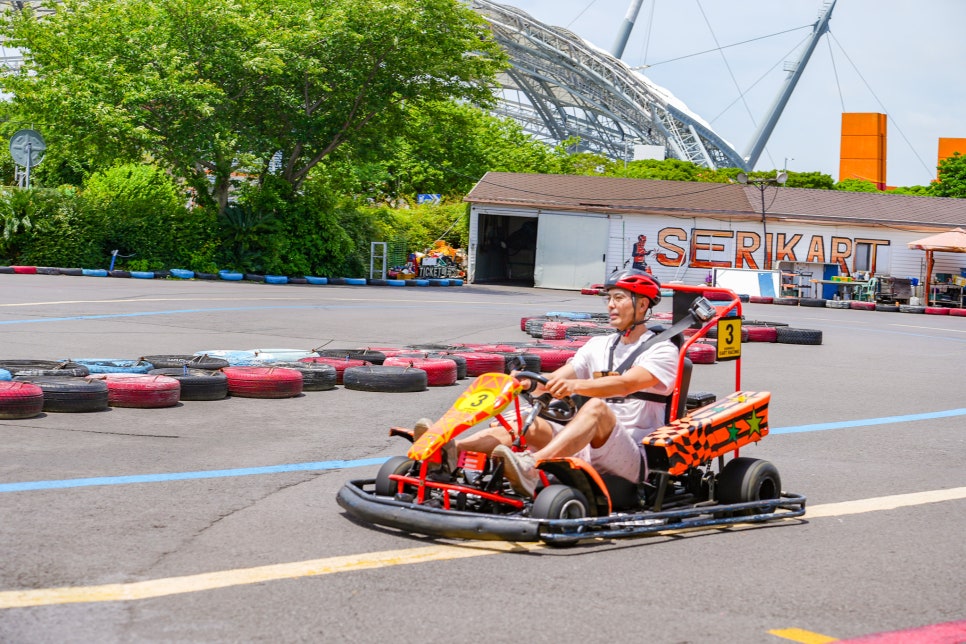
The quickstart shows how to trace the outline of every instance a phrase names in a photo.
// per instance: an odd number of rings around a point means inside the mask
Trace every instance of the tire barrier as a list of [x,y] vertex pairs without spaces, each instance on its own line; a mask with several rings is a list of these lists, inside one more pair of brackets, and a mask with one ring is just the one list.
[[106,410],[109,406],[109,395],[107,382],[100,380],[80,377],[18,376],[17,380],[31,383],[40,387],[43,393],[43,411],[54,413],[80,413],[100,411]]
[[823,335],[821,330],[806,329],[802,329],[790,327],[778,327],[776,330],[777,342],[785,344],[818,345],[822,344]]
[[691,360],[693,364],[713,364],[716,360],[717,351],[714,345],[704,343],[696,342],[687,349],[687,357]]
[[350,367],[344,371],[344,385],[346,389],[363,391],[395,393],[422,392],[428,388],[427,373],[421,369],[399,366],[374,365]]
[[69,361],[29,360],[0,360],[0,368],[10,372],[14,377],[22,375],[27,376],[82,377],[89,375],[90,371],[86,366]]
[[208,356],[206,353],[202,355],[152,355],[140,357],[140,360],[146,361],[153,365],[154,369],[184,368],[214,371],[229,366],[228,361],[220,358]]
[[370,362],[361,360],[346,358],[342,358],[324,357],[321,356],[317,357],[312,357],[302,358],[299,362],[317,363],[326,364],[331,366],[336,370],[337,380],[337,384],[343,384],[343,374],[349,368],[360,366],[371,366]]
[[11,381],[2,381],[0,385],[0,419],[20,419],[31,418],[39,415],[43,412],[44,397],[43,390],[38,386],[29,382]]
[[227,377],[223,372],[192,368],[160,368],[149,371],[149,375],[158,375],[170,377],[178,381],[180,385],[179,401],[205,401],[220,400],[226,398],[228,394],[228,386]]
[[355,360],[361,360],[373,364],[382,364],[386,358],[386,354],[381,351],[363,348],[364,349],[318,349],[314,350],[314,354],[320,357],[324,357]]
[[157,408],[170,407],[176,405],[180,398],[180,383],[175,379],[167,376],[133,373],[98,373],[89,375],[89,379],[102,380],[106,383],[108,392],[108,404],[113,407],[140,408]]
[[382,365],[386,366],[409,367],[423,370],[427,375],[426,386],[447,386],[455,384],[457,379],[457,370],[455,361],[438,358],[396,356],[386,358]]
[[228,392],[232,396],[255,398],[285,398],[297,396],[303,392],[303,381],[301,372],[293,369],[274,367],[230,366],[222,370],[228,381]]
[[91,374],[118,373],[145,374],[156,366],[151,363],[142,359],[134,360],[108,359],[75,359],[72,361],[86,367]]
[[335,367],[328,364],[298,361],[284,361],[271,364],[271,367],[293,369],[301,373],[303,382],[302,391],[324,391],[334,389],[338,380]]

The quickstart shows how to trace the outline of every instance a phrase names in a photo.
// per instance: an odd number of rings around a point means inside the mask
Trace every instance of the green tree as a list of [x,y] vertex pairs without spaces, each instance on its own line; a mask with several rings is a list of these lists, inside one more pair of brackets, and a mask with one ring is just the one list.
[[50,125],[50,144],[73,148],[75,156],[101,166],[149,157],[165,165],[195,188],[198,200],[225,209],[234,173],[241,171],[263,179],[276,152],[282,152],[282,177],[297,191],[315,165],[353,137],[379,130],[390,132],[404,122],[409,104],[454,98],[485,104],[493,99],[487,84],[507,62],[481,17],[459,0],[291,0],[279,4],[246,0],[65,0],[52,15],[38,21],[29,10],[4,12],[0,32],[8,44],[26,51],[22,73],[2,76],[2,89],[13,94],[19,114]]
[[938,166],[938,180],[931,185],[931,193],[935,196],[945,197],[966,198],[966,157],[957,152],[952,156],[942,160]]
[[854,192],[866,192],[871,193],[880,192],[874,183],[870,181],[858,179],[844,179],[844,180],[837,182],[834,187],[835,190]]

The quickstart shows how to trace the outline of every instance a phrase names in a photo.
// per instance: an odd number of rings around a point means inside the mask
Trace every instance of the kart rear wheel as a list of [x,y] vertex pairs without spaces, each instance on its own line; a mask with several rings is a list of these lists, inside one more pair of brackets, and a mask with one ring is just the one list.
[[385,496],[394,497],[398,489],[398,483],[388,478],[392,475],[400,475],[407,474],[415,461],[404,456],[394,456],[389,459],[380,467],[375,480],[375,494],[378,496]]
[[[540,491],[533,503],[530,516],[537,519],[577,519],[587,517],[590,513],[590,505],[584,494],[575,488],[560,484],[552,484]],[[556,547],[564,547],[577,544],[578,538],[562,540],[545,540],[548,545]],[[542,528],[542,532],[548,531]]]
[[[777,468],[769,461],[745,457],[737,457],[727,463],[719,475],[717,485],[718,499],[722,504],[735,503],[742,503],[760,500],[770,500],[779,498],[781,494],[781,480]],[[750,514],[755,512],[751,510],[746,512]]]

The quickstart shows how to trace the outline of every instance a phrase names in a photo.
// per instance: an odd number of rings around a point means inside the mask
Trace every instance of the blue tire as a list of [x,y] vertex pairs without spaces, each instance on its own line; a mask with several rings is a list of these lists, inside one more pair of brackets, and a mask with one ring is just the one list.
[[416,279],[415,281],[415,285],[418,286],[429,286],[430,284],[430,280],[426,279]]
[[270,284],[288,284],[288,276],[266,275],[264,279],[265,283]]
[[155,273],[151,271],[131,271],[131,277],[141,279],[155,279]]
[[367,282],[365,278],[344,278],[344,283],[348,285],[366,285]]
[[145,374],[155,366],[149,362],[141,360],[105,359],[73,359],[70,361],[87,367],[90,373],[124,373]]
[[4,369],[0,369],[0,381],[8,381],[12,380],[12,376],[10,371]]
[[105,277],[108,275],[108,271],[105,269],[82,269],[82,275],[86,276],[97,277]]
[[305,276],[307,283],[313,285],[324,285],[328,284],[328,279],[325,277]]
[[222,280],[231,281],[241,281],[244,274],[225,270],[221,270],[218,274]]
[[190,270],[184,269],[175,268],[170,270],[170,276],[180,279],[190,279],[194,278],[194,272]]
[[405,280],[395,279],[387,279],[386,282],[388,286],[403,286],[407,285]]

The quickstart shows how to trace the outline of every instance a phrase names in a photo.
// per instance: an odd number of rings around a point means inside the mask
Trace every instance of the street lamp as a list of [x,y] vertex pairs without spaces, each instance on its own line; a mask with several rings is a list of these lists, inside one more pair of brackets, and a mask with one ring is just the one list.
[[783,171],[777,173],[775,177],[749,177],[746,173],[742,172],[737,175],[736,179],[739,183],[747,185],[752,185],[759,190],[761,197],[761,219],[763,227],[764,263],[765,270],[771,270],[771,263],[767,237],[767,226],[765,200],[765,191],[768,186],[780,186],[785,184],[787,180],[787,173]]

